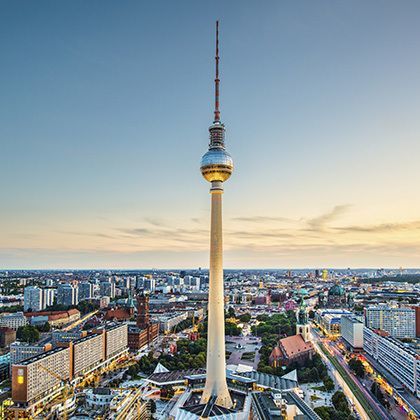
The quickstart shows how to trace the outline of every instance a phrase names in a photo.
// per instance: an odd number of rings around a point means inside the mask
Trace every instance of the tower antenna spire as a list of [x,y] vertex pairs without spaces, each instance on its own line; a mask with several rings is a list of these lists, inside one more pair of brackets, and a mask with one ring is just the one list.
[[214,118],[214,122],[220,122],[219,98],[219,86],[220,82],[219,75],[219,22],[217,19],[216,24],[216,54],[215,58],[216,64],[215,90],[215,105]]

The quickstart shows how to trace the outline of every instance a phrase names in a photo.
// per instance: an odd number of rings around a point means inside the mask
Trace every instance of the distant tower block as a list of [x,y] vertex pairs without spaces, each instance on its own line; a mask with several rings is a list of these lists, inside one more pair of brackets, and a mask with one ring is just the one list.
[[137,295],[137,309],[138,311],[136,324],[139,328],[143,329],[147,328],[150,324],[149,303],[149,295],[142,292],[141,294]]
[[209,151],[202,157],[201,166],[201,172],[204,178],[211,183],[211,217],[210,250],[209,288],[208,309],[208,332],[207,355],[207,369],[206,380],[201,402],[206,403],[211,399],[215,399],[215,404],[228,408],[232,407],[233,403],[227,386],[226,375],[225,340],[224,309],[223,249],[222,242],[222,205],[223,183],[228,180],[233,171],[233,161],[230,155],[226,152],[224,143],[225,127],[220,121],[219,98],[219,60],[218,37],[218,21],[216,27],[216,50],[215,107],[213,124],[209,127],[210,137]]

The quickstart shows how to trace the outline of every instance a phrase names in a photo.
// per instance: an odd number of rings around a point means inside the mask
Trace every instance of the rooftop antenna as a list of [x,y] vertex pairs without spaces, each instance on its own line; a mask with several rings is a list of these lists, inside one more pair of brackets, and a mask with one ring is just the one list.
[[216,63],[216,68],[215,89],[215,105],[214,118],[214,122],[220,122],[219,98],[219,85],[220,81],[219,76],[219,38],[218,40],[219,34],[219,22],[217,19],[216,24],[216,55],[215,59]]

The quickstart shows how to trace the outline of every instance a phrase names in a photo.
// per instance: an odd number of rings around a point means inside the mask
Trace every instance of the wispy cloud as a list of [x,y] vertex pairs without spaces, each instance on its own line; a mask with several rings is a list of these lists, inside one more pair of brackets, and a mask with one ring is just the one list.
[[257,223],[278,222],[292,222],[295,220],[279,216],[278,217],[268,216],[243,216],[241,217],[235,217],[230,219],[234,221],[246,222]]
[[326,213],[311,219],[308,219],[306,222],[310,229],[316,231],[322,231],[332,222],[336,220],[350,209],[351,205],[347,204],[339,205],[335,206],[332,210]]
[[347,232],[370,233],[384,233],[401,231],[414,230],[420,230],[420,221],[415,221],[399,223],[386,223],[370,225],[353,225],[341,227],[335,227],[332,229],[339,231]]

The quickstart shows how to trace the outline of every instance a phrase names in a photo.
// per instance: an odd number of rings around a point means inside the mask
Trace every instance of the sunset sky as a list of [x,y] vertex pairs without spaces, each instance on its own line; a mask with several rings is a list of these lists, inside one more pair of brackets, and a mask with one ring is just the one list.
[[208,185],[201,177],[198,164],[208,145],[208,127],[212,120],[215,19],[220,19],[221,67],[221,118],[227,128],[226,144],[237,165],[224,193],[225,268],[371,267],[420,267],[420,1],[362,0],[183,1],[36,0],[32,2],[0,1],[0,268],[191,268],[208,266],[210,198]]

